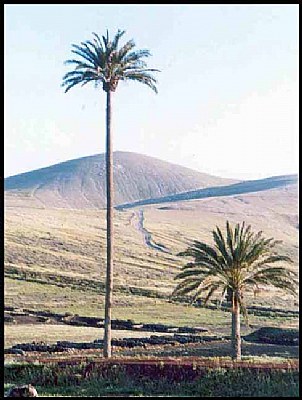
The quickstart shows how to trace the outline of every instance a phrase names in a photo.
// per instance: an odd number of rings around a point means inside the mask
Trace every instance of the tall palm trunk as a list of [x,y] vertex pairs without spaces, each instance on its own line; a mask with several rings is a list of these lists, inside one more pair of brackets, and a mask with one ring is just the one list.
[[236,293],[233,293],[232,304],[232,358],[236,360],[240,360],[241,358],[241,345],[240,324],[240,308],[238,300]]
[[112,142],[111,119],[111,91],[109,88],[106,92],[107,97],[106,114],[106,181],[107,203],[107,215],[106,219],[107,223],[107,258],[106,281],[105,311],[104,338],[104,347],[103,351],[104,357],[108,358],[111,357],[111,316],[112,302],[113,280],[113,196],[114,192],[113,183],[113,153]]

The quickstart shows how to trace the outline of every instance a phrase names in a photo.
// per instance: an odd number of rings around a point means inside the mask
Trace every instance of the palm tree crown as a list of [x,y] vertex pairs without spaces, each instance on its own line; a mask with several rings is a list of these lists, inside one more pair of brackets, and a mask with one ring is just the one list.
[[84,85],[92,81],[97,88],[101,83],[104,91],[115,91],[120,80],[131,80],[140,82],[146,85],[157,93],[156,85],[157,81],[151,73],[160,71],[156,69],[146,68],[147,64],[143,59],[151,55],[149,51],[145,49],[134,51],[135,44],[133,40],[126,42],[122,47],[118,48],[119,42],[125,31],[118,30],[112,41],[109,40],[108,29],[107,35],[100,38],[95,32],[93,41],[82,42],[80,46],[73,44],[73,53],[81,57],[81,60],[72,59],[65,61],[65,64],[70,64],[75,65],[75,69],[65,74],[63,78],[62,86],[65,87],[65,93],[78,84]]
[[222,300],[228,291],[236,298],[242,311],[246,314],[246,308],[243,301],[243,292],[248,287],[258,288],[258,285],[270,285],[284,290],[296,296],[297,274],[290,269],[271,265],[281,261],[292,263],[291,258],[285,255],[280,255],[275,252],[275,246],[281,242],[272,238],[266,239],[262,236],[262,232],[253,233],[250,225],[246,227],[244,222],[233,229],[227,220],[225,238],[218,226],[213,232],[214,246],[195,240],[186,251],[179,253],[180,256],[190,256],[194,258],[194,262],[189,262],[175,278],[183,281],[173,291],[173,296],[179,296],[194,292],[193,301],[205,293],[205,304],[215,293],[219,292]]

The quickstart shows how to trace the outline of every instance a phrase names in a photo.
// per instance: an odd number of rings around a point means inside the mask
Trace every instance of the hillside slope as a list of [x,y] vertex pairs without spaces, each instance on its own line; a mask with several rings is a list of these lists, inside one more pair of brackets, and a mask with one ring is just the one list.
[[[6,193],[9,193],[8,199],[15,204],[26,197],[27,203],[44,207],[73,208],[104,208],[106,203],[105,172],[105,155],[101,154],[68,161],[44,168],[6,178],[4,184]],[[213,186],[228,185],[239,181],[221,178],[202,173],[148,156],[129,152],[114,152],[115,205],[156,198]]]
[[[192,307],[176,311],[169,308],[171,304],[159,296],[170,296],[176,284],[174,278],[179,269],[187,261],[177,255],[180,251],[184,251],[193,240],[200,240],[212,243],[212,231],[216,225],[225,230],[225,221],[229,220],[232,224],[244,221],[252,226],[254,231],[262,230],[265,236],[284,241],[279,248],[281,252],[292,257],[295,264],[288,266],[298,270],[298,217],[297,185],[238,195],[215,197],[146,206],[115,212],[114,301],[114,318],[130,318],[140,324],[143,318],[162,322],[173,314],[177,318],[186,318]],[[6,207],[5,214],[5,258],[4,262],[5,280],[5,305],[40,310],[53,310],[59,313],[68,311],[82,315],[99,315],[103,313],[104,301],[104,288],[106,269],[106,210],[93,209],[41,208],[18,205]],[[248,305],[289,309],[296,309],[299,299],[289,298],[279,291],[263,290],[255,299],[252,293],[244,298]],[[201,327],[204,310],[199,310],[194,323]],[[219,325],[215,313],[209,318],[215,329]],[[147,232],[154,245],[150,247],[144,237]],[[138,224],[138,217],[143,213],[143,227]],[[280,320],[276,320],[276,324],[281,324]],[[229,315],[226,322],[230,323]],[[273,321],[269,319],[270,327]]]
[[206,198],[230,196],[266,191],[274,189],[290,187],[294,185],[297,192],[297,187],[298,179],[297,175],[281,175],[283,176],[278,176],[255,180],[244,181],[239,183],[217,186],[206,188],[165,196],[158,198],[153,198],[137,201],[136,202],[123,204],[117,207],[123,209],[146,205],[165,203],[176,202],[187,200],[201,199]]

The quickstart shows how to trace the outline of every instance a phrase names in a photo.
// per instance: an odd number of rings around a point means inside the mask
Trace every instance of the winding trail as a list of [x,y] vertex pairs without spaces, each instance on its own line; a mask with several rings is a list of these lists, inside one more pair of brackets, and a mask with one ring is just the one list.
[[166,253],[171,254],[171,252],[163,245],[155,243],[152,239],[152,235],[151,234],[144,226],[144,213],[142,209],[138,210],[140,211],[136,211],[131,215],[129,223],[133,223],[133,224],[138,231],[143,235],[144,242],[149,248]]

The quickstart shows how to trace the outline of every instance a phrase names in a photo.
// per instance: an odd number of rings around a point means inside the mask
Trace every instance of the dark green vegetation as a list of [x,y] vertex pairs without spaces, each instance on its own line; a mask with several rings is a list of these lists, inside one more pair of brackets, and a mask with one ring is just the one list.
[[201,367],[193,363],[185,366],[173,365],[165,365],[164,362],[149,366],[141,365],[118,365],[113,362],[111,365],[77,364],[72,365],[64,363],[53,365],[6,365],[5,372],[6,389],[15,384],[20,384],[24,382],[31,382],[37,389],[39,396],[78,396],[83,397],[94,396],[98,397],[105,396],[166,396],[189,397],[200,397],[204,396],[217,397],[299,397],[299,372],[294,370],[273,370],[267,369],[263,370],[253,369],[226,369],[222,368],[214,369]]

